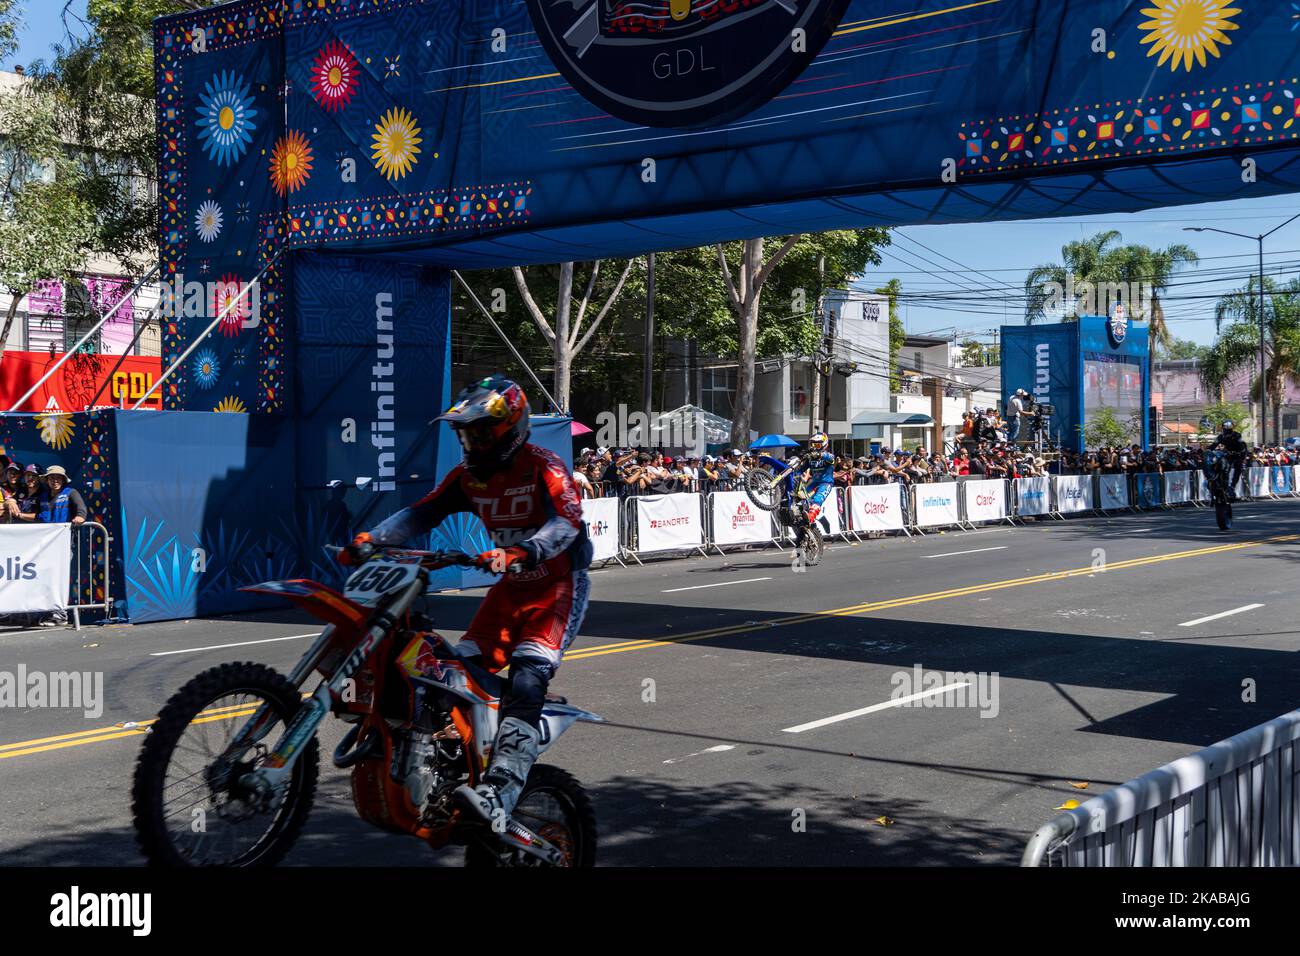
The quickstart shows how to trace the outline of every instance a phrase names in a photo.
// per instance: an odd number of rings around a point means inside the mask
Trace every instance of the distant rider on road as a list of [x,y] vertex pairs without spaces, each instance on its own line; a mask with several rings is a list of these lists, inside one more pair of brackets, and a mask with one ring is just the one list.
[[1210,450],[1224,449],[1232,466],[1232,470],[1229,491],[1230,500],[1237,500],[1236,489],[1240,480],[1248,448],[1241,434],[1234,430],[1234,424],[1231,420],[1223,422],[1222,429]]

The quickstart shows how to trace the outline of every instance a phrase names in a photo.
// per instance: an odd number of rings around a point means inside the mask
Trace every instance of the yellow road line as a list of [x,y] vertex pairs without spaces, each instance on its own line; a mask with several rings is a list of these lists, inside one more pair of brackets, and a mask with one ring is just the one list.
[[560,77],[560,73],[554,72],[523,77],[452,86],[428,91],[430,94],[503,85]]
[[[635,640],[602,645],[565,653],[564,661],[577,660],[635,650],[642,650],[793,625],[827,617],[848,616],[974,595],[999,590],[1068,579],[1074,577],[1127,570],[1172,561],[1223,553],[1300,540],[1300,533],[1150,556],[1106,564],[1103,568],[1088,566],[874,602],[866,602],[835,609],[797,614],[771,620],[724,626],[660,638]],[[0,759],[44,752],[141,735],[157,718],[138,722],[132,729],[115,726],[14,743],[0,746]],[[232,705],[205,711],[193,722],[204,723],[251,715],[256,708],[248,705]]]

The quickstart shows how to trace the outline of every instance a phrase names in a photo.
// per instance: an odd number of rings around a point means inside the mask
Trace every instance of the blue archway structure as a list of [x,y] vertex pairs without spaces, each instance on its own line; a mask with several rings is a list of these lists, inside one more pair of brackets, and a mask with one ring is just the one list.
[[[1270,0],[568,0],[244,0],[155,23],[163,276],[183,293],[163,335],[165,366],[186,350],[225,296],[265,271],[254,309],[211,334],[164,388],[165,413],[117,418],[111,481],[123,507],[128,582],[184,565],[194,546],[237,578],[318,568],[321,543],[342,520],[383,513],[423,491],[454,454],[427,422],[448,397],[449,269],[619,256],[745,237],[875,224],[948,223],[1128,211],[1173,204],[1292,192],[1300,185],[1299,5]],[[128,588],[132,620],[235,607],[236,592],[206,583],[207,571],[161,611],[138,588]],[[169,458],[166,482],[147,490],[150,456]],[[145,539],[159,523],[177,561]],[[448,534],[473,538],[470,524]]]

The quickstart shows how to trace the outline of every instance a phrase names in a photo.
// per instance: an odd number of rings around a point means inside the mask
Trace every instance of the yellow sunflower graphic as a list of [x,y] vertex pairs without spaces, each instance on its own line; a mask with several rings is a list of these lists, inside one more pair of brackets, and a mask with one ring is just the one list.
[[213,410],[214,412],[227,413],[238,413],[242,414],[247,412],[247,408],[239,398],[234,396],[227,396],[221,400],[219,404]]
[[1155,18],[1139,24],[1139,29],[1147,33],[1141,44],[1152,44],[1147,57],[1159,55],[1157,66],[1163,66],[1168,60],[1171,71],[1177,71],[1180,66],[1190,73],[1194,60],[1203,68],[1207,63],[1206,52],[1216,58],[1220,57],[1219,45],[1232,45],[1226,31],[1238,30],[1240,26],[1230,20],[1242,10],[1228,6],[1234,0],[1152,0],[1154,6],[1141,9],[1142,14]]
[[310,176],[312,168],[313,153],[310,145],[303,134],[298,131],[291,131],[276,142],[270,158],[270,177],[274,188],[281,198],[302,187]]
[[418,146],[422,141],[415,117],[408,111],[402,108],[394,108],[385,113],[375,128],[377,132],[373,136],[372,159],[378,169],[387,179],[392,180],[405,176],[417,161],[416,157],[421,151]]
[[71,441],[75,428],[71,415],[44,415],[36,417],[36,421],[42,441],[46,444],[56,449],[61,450],[67,447]]

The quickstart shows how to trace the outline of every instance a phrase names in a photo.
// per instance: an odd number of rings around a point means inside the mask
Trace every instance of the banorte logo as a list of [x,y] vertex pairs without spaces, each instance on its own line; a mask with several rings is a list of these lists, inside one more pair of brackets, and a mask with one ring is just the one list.
[[663,519],[650,519],[650,527],[655,529],[667,527],[685,526],[691,524],[691,519],[687,516],[676,517]]
[[751,526],[755,524],[756,519],[746,502],[741,501],[736,509],[735,513],[732,517],[732,526],[734,530],[741,526]]
[[841,20],[850,0],[526,0],[529,16],[547,54],[566,81],[586,99],[619,119],[648,126],[681,128],[717,125],[758,108],[786,87],[822,50]]

